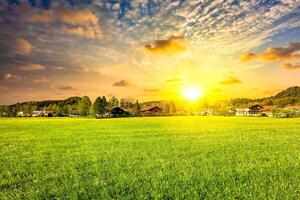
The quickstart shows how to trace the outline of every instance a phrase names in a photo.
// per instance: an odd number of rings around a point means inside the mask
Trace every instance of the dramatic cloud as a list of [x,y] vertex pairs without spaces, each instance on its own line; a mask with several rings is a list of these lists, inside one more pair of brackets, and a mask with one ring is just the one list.
[[[77,36],[89,38],[102,38],[101,30],[99,24],[99,20],[98,16],[94,14],[94,13],[87,9],[79,10],[74,9],[65,7],[52,8],[48,10],[44,10],[40,8],[33,7],[27,3],[23,2],[18,7],[17,5],[11,6],[7,6],[6,9],[8,9],[17,16],[18,20],[28,23],[37,24],[41,24],[45,25],[46,24],[50,25],[59,24],[61,28],[57,29],[62,33],[65,33]],[[52,26],[52,29],[55,29],[55,26]]]
[[113,86],[122,87],[127,87],[131,85],[131,82],[130,82],[126,80],[121,80],[119,81],[114,83]]
[[169,38],[164,40],[157,40],[150,44],[145,45],[145,47],[149,52],[154,53],[160,53],[173,54],[185,51],[186,49],[186,47],[184,43],[184,38],[182,37],[177,37],[173,36]]
[[284,69],[291,70],[299,70],[300,68],[300,64],[298,63],[294,64],[288,63],[284,63],[286,64],[282,64],[282,66]]
[[76,88],[74,88],[71,86],[62,86],[57,88],[60,90],[66,90],[64,91],[76,90]]
[[9,81],[19,81],[23,78],[22,77],[9,73],[8,73],[4,75],[3,78],[4,80]]
[[300,51],[300,42],[290,42],[287,47],[275,47],[269,48],[264,52],[256,54],[254,53],[248,53],[242,56],[241,60],[246,62],[249,61],[253,60],[270,61],[283,61],[300,59],[300,54],[296,52]]
[[23,66],[20,66],[19,68],[20,70],[27,71],[38,71],[47,69],[42,65],[38,64],[27,64]]
[[228,78],[220,82],[222,85],[230,85],[243,83],[237,78],[239,77],[233,76],[229,76]]

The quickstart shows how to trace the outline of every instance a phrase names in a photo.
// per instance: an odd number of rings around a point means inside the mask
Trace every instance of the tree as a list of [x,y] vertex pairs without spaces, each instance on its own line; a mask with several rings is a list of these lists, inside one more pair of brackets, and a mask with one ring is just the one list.
[[119,104],[119,100],[115,97],[114,96],[110,98],[109,102],[109,106],[112,110],[113,107],[117,107]]
[[106,110],[107,102],[105,97],[104,95],[101,99],[101,97],[97,97],[93,105],[93,109],[95,114],[102,115],[106,112]]
[[133,114],[135,115],[139,115],[140,110],[141,108],[139,103],[137,99],[136,104],[135,102],[133,109],[134,107]]
[[89,110],[91,105],[91,102],[88,96],[83,96],[79,104],[79,111],[82,116],[86,116],[90,114]]

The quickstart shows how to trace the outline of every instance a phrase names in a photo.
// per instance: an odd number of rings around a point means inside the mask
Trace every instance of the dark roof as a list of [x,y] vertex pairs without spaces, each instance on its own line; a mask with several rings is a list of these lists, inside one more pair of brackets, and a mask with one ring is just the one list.
[[119,107],[114,107],[110,112],[113,114],[122,114],[126,113],[126,111]]
[[140,112],[160,112],[163,110],[159,107],[157,106],[153,106],[155,107],[152,107],[148,109],[141,110]]

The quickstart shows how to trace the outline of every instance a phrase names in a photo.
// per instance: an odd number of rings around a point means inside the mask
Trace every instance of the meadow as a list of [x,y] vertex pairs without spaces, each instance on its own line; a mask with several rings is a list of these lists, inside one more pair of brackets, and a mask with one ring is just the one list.
[[149,117],[145,118],[96,119],[40,118],[0,118],[0,199],[300,199],[300,119],[253,118],[239,117]]

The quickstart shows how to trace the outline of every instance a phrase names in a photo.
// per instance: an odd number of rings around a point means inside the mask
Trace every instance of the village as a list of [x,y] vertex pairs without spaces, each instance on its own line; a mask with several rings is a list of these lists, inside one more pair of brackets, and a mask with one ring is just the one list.
[[[94,116],[96,118],[108,118],[125,117],[136,116],[134,117],[141,116],[143,117],[148,116],[183,116],[187,115],[206,116],[219,116],[223,114],[218,113],[214,113],[213,109],[208,108],[204,108],[200,109],[201,111],[193,113],[190,113],[182,111],[178,111],[170,113],[165,112],[164,109],[158,106],[149,107],[144,109],[139,110],[136,114],[121,108],[117,106],[109,110],[107,108],[106,112],[101,115],[96,113]],[[272,117],[276,115],[276,117],[293,117],[293,115],[300,113],[300,108],[296,106],[291,106],[281,109],[276,106],[262,106],[258,104],[249,106],[234,108],[229,108],[227,111],[229,112],[225,116],[263,117]],[[18,112],[17,115],[19,117],[56,117],[57,115],[55,111],[51,110],[35,110],[31,113],[26,113],[22,111]],[[80,111],[76,109],[72,109],[68,114],[63,117],[82,117]]]

